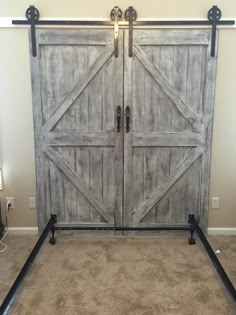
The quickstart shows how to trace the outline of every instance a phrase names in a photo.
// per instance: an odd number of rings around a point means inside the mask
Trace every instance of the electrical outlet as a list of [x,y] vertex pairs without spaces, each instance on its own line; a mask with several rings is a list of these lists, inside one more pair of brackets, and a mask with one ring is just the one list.
[[14,197],[7,197],[5,198],[6,200],[6,207],[8,207],[8,203],[10,202],[11,206],[8,208],[13,209],[15,208],[15,204]]
[[29,208],[31,209],[35,209],[36,207],[36,198],[34,197],[29,197],[28,200]]
[[212,197],[212,209],[218,209],[220,206],[220,198],[218,197]]

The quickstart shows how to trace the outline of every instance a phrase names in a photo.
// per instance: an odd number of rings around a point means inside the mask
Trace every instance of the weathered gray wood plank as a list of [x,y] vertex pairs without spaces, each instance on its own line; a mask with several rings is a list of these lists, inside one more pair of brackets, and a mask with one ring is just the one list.
[[[114,133],[104,132],[85,132],[87,133],[80,132],[66,131],[68,132],[62,131],[59,131],[55,132],[50,132],[49,134],[45,135],[44,136],[44,141],[45,145],[56,146],[91,146],[114,146],[115,144],[115,137]],[[114,125],[114,120],[113,123]]]
[[[171,129],[171,121],[172,115],[173,105],[170,100],[165,94],[159,86],[158,100],[158,104],[159,108],[158,115],[158,130],[164,133],[168,133]],[[161,185],[164,179],[169,176],[170,172],[170,154],[171,150],[167,142],[165,147],[157,147],[156,154],[156,163],[157,167],[156,171],[157,181],[157,190]],[[168,46],[160,46],[158,54],[158,58],[154,58],[153,62],[155,67],[159,68],[160,70],[166,78],[169,78],[170,74],[173,71],[172,66],[172,52]],[[169,194],[167,193],[158,203],[156,206],[156,223],[165,223],[169,221]],[[153,83],[155,84],[155,80]]]
[[[49,120],[56,107],[57,103],[60,103],[62,99],[62,95],[63,91],[61,89],[63,86],[63,82],[60,81],[64,79],[62,75],[63,71],[63,67],[62,56],[63,54],[61,45],[57,45],[46,48],[46,61],[45,65],[46,79],[46,90],[43,91],[42,94],[46,94],[46,101],[47,107],[46,109],[48,118]],[[65,191],[64,181],[58,170],[56,168],[53,163],[50,162],[50,183],[51,205],[51,209],[52,213],[57,214],[58,218],[58,222],[64,222],[65,218],[65,205],[64,201]],[[58,146],[57,151],[61,154],[62,150]],[[47,124],[48,119],[45,124]],[[54,74],[57,73],[57,76]],[[70,80],[70,78],[67,79]]]
[[195,130],[201,130],[200,118],[199,118],[197,114],[192,111],[187,104],[185,104],[178,94],[176,90],[172,87],[171,87],[169,83],[158,68],[153,66],[153,65],[148,59],[142,48],[136,45],[135,44],[133,49],[134,53],[140,61],[142,63],[152,76],[153,78],[163,91],[173,103],[177,108],[182,115],[192,124]]
[[[206,80],[204,94],[204,112],[203,116],[204,126],[206,134],[206,139],[203,157],[202,162],[202,168],[201,175],[202,173],[201,182],[201,211],[199,217],[201,226],[204,232],[207,233],[208,219],[209,196],[210,174],[211,159],[212,137],[213,120],[214,108],[214,103],[216,83],[216,72],[217,56],[218,48],[216,49],[216,53],[215,57],[210,57],[210,52],[211,46],[209,41],[207,52]],[[217,31],[216,47],[218,47],[218,42],[219,34]]]
[[[104,206],[103,199],[103,149],[101,148],[90,148],[90,188],[91,192],[98,202],[103,204]],[[100,214],[95,207],[91,208],[90,209],[90,222],[104,222],[104,221]],[[111,217],[112,217],[111,213],[107,210],[108,206],[106,203],[106,210]]]
[[[189,46],[188,69],[186,95],[186,100],[193,110],[198,113],[200,117],[202,117],[203,103],[203,89],[205,80],[202,71],[205,73],[205,64],[206,46]],[[192,166],[186,173],[184,177],[183,187],[184,191],[183,216],[183,220],[188,218],[188,214],[195,214],[197,217],[199,213],[200,195],[200,182],[199,182],[201,174],[200,161],[201,157],[199,157],[199,160],[195,162]],[[204,144],[205,142],[205,136],[204,138]]]
[[146,133],[136,133],[132,135],[132,146],[135,147],[166,147],[167,145],[170,146],[180,147],[185,146],[196,146],[203,145],[205,140],[205,135],[203,134],[191,132],[177,132],[155,133],[157,132],[150,133],[144,132]]
[[61,29],[54,30],[50,29],[44,30],[39,28],[36,33],[37,37],[37,43],[44,45],[54,45],[56,44],[61,45],[63,42],[63,45],[87,45],[85,46],[92,45],[113,45],[113,30],[100,30],[82,29],[78,29],[74,30],[70,29],[65,30]]
[[[39,76],[40,70],[39,59],[32,57],[32,54],[30,54],[31,76],[32,91],[33,101],[33,115],[35,132],[34,133],[35,149],[36,171],[36,179],[37,183],[36,187],[37,205],[37,211],[39,230],[42,231],[49,216],[46,215],[45,193],[45,189],[44,182],[45,184],[44,161],[44,154],[42,148],[42,128],[43,120],[41,108],[42,100],[41,101],[40,78],[40,74]],[[29,44],[30,48],[31,46],[30,42]]]
[[[172,69],[171,78],[168,80],[172,82],[172,85],[181,97],[185,103],[189,105],[186,101],[186,83],[188,79],[187,75],[188,59],[188,50],[184,47],[175,46],[173,53]],[[169,222],[182,222],[183,218],[183,204],[184,200],[183,191],[183,178],[182,176],[171,189],[169,193],[170,196],[169,201]],[[170,165],[170,173],[177,167],[180,162],[184,157],[184,150],[182,146],[177,147],[175,146],[171,148]],[[171,131],[180,131],[185,130],[186,122],[181,116],[179,112],[172,108],[171,117],[172,117],[171,126]],[[184,221],[187,222],[187,219]]]
[[[60,62],[58,66],[57,77],[60,83],[60,100],[62,100],[66,97],[67,93],[71,86],[73,86],[75,82],[74,73],[73,46],[69,46],[63,45],[64,46],[57,46],[60,47],[59,52],[59,58]],[[64,205],[64,223],[70,223],[77,222],[78,218],[76,198],[77,193],[76,189],[68,180],[64,178],[63,183],[64,192],[63,197],[61,201]],[[76,124],[75,113],[74,108],[70,107],[67,111],[65,115],[63,115],[56,127],[57,130],[61,131],[69,129]],[[62,157],[71,168],[71,169],[75,171],[76,162],[75,161],[75,149],[72,147],[64,147],[62,148],[60,143],[58,143]]]
[[80,77],[66,97],[60,105],[58,105],[57,109],[50,118],[47,122],[44,127],[44,131],[48,132],[52,130],[55,125],[78,97],[84,90],[93,78],[112,54],[113,52],[113,47],[111,46],[107,46],[106,48],[96,60],[88,69],[88,70],[84,76]]
[[[135,116],[131,115],[130,128],[130,133],[125,133],[125,125],[124,128],[124,188],[123,192],[124,196],[123,222],[124,226],[128,226],[132,224],[131,214],[132,204],[132,144],[131,146],[132,135],[134,128],[133,124],[134,122],[134,117]],[[125,106],[129,105],[130,107],[133,102],[132,98],[133,90],[132,85],[133,87],[133,59],[128,56],[129,39],[129,35],[127,29],[124,32],[124,83],[125,81],[124,88],[124,104]]]
[[[86,186],[87,187],[89,187],[89,148],[85,147],[78,147],[74,150],[76,150],[76,175],[82,179]],[[77,197],[78,217],[78,221],[81,222],[89,222],[90,220],[90,205],[89,203],[80,192],[77,192]]]
[[84,197],[90,204],[92,206],[93,206],[108,223],[113,223],[114,221],[113,217],[107,212],[105,206],[99,201],[96,199],[80,177],[74,173],[74,172],[63,160],[55,151],[55,150],[49,147],[44,147],[45,153],[46,153],[56,166],[69,181],[79,190]]
[[168,191],[176,182],[187,170],[203,152],[203,149],[199,147],[195,148],[190,153],[174,171],[164,180],[157,190],[143,205],[139,210],[134,213],[133,214],[133,219],[135,223],[139,223],[142,219],[159,201]]
[[210,36],[210,30],[172,30],[174,29],[168,30],[159,30],[155,29],[143,30],[134,30],[133,38],[136,45],[152,45],[163,46],[184,45],[188,46],[189,44],[194,45],[208,45]]

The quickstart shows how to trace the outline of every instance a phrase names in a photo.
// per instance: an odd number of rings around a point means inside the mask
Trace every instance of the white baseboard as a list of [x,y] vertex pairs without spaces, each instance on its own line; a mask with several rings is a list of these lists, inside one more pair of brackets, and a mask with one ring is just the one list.
[[8,229],[8,233],[12,235],[38,235],[38,227],[9,227]]
[[236,235],[236,228],[232,228],[218,227],[211,227],[213,228],[208,228],[208,235]]

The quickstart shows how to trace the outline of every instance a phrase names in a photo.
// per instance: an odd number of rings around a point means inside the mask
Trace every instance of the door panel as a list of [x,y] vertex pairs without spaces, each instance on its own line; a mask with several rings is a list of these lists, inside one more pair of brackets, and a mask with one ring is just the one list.
[[[38,57],[31,59],[34,78],[39,71],[40,77],[37,87],[33,85],[34,109],[34,118],[37,122],[36,133],[36,153],[41,161],[37,163],[37,171],[38,185],[45,185],[45,190],[38,191],[39,217],[39,224],[42,228],[52,213],[58,214],[58,223],[121,224],[122,210],[123,156],[122,144],[123,138],[123,130],[118,134],[116,130],[116,109],[118,105],[122,106],[123,102],[122,43],[122,32],[120,32],[120,58],[114,58],[113,35],[112,30],[48,30],[37,31]],[[41,108],[41,112],[37,108]]]
[[[189,213],[195,213],[205,231],[207,224],[209,181],[214,95],[216,71],[216,57],[210,57],[210,30],[134,30],[133,58],[128,57],[128,30],[119,31],[119,58],[114,57],[113,30],[58,30],[37,30],[38,58],[31,57],[37,184],[37,195],[39,222],[40,230],[44,227],[51,213],[58,214],[58,223],[66,223],[145,226],[163,224],[182,224],[187,222]],[[121,106],[121,130],[117,133],[117,106]],[[126,132],[126,106],[130,106],[130,131]]]
[[[162,223],[171,224],[177,224],[188,223],[188,214],[192,213],[199,217],[203,215],[205,221],[201,222],[204,229],[207,224],[206,216],[207,208],[207,198],[209,186],[209,179],[202,175],[204,167],[209,169],[210,157],[211,129],[213,110],[216,58],[209,58],[210,36],[209,31],[171,30],[134,30],[134,58],[128,58],[128,33],[125,31],[125,82],[125,105],[131,106],[131,129],[129,133],[124,132],[124,175],[124,224],[129,225],[146,225]],[[209,116],[206,120],[207,111]]]

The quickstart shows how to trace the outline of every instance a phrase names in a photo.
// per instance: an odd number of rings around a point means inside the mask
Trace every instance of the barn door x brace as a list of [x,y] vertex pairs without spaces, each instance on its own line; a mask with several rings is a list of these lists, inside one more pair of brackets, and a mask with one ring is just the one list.
[[58,25],[65,26],[114,26],[114,53],[115,57],[119,57],[118,44],[119,39],[118,36],[118,29],[120,24],[123,27],[129,26],[129,57],[132,57],[133,53],[133,28],[137,26],[207,26],[212,26],[211,49],[211,57],[215,57],[216,35],[217,25],[235,25],[235,20],[221,20],[222,12],[215,4],[208,12],[206,20],[165,20],[160,21],[156,20],[150,21],[137,21],[137,11],[131,6],[125,11],[124,16],[122,10],[116,5],[111,11],[110,17],[111,21],[77,20],[40,20],[40,15],[39,11],[35,6],[31,5],[26,11],[25,15],[28,20],[13,20],[11,24],[18,25],[31,25],[32,54],[34,58],[37,56],[36,35],[36,27],[41,25],[48,26]]

